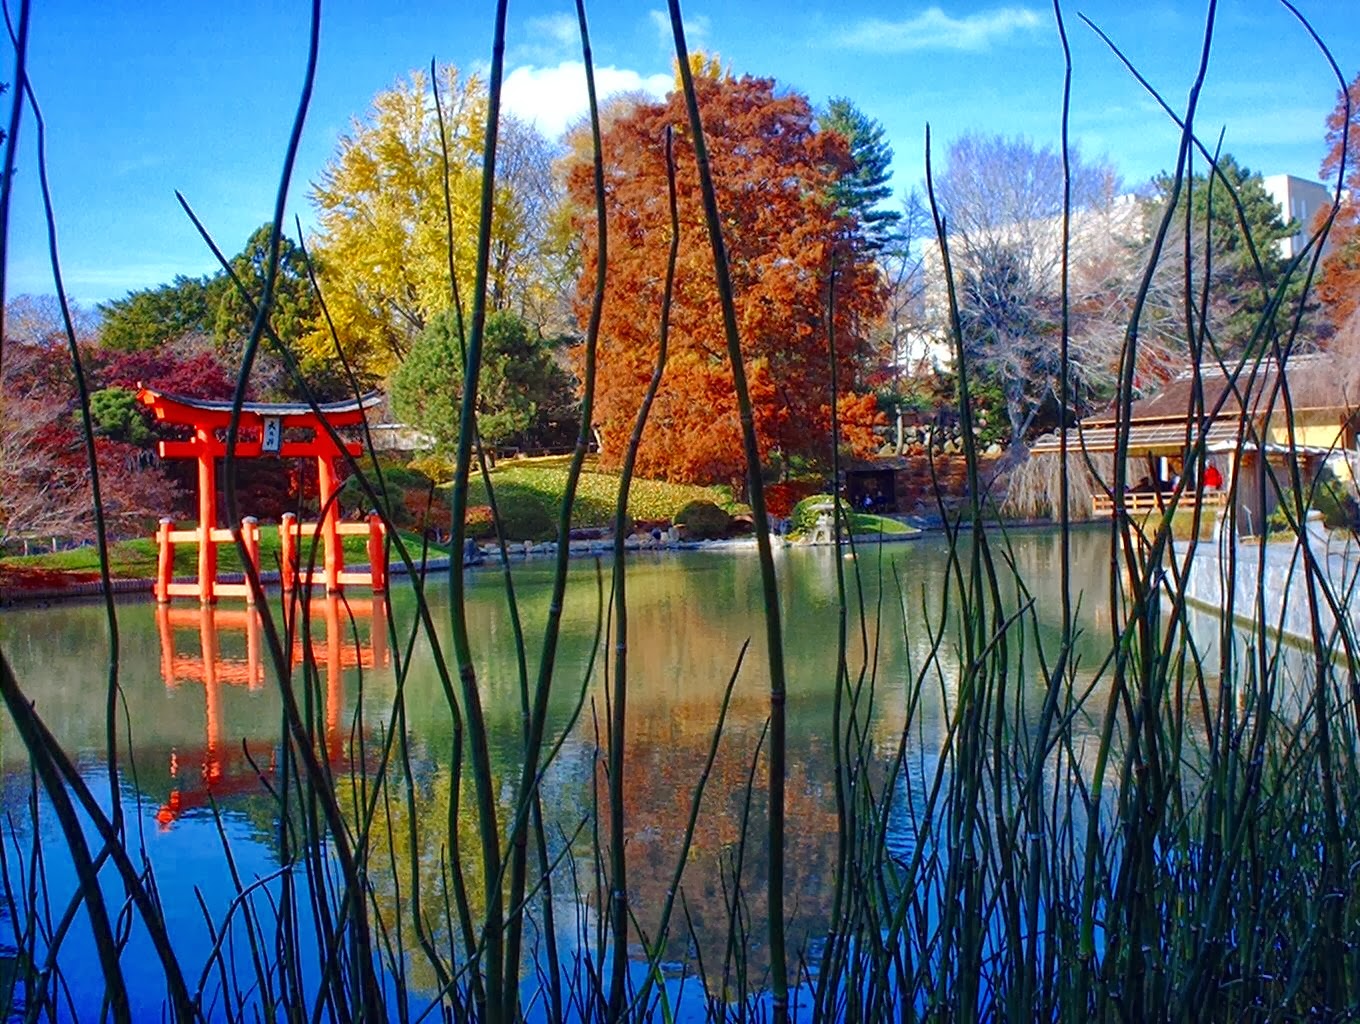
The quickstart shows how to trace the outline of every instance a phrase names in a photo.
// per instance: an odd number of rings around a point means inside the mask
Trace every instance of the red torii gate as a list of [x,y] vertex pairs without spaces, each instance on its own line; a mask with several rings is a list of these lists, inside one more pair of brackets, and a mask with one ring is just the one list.
[[[292,513],[285,514],[280,525],[282,580],[285,591],[311,583],[311,573],[299,570],[298,557],[302,537],[321,536],[324,554],[324,580],[327,594],[339,592],[345,584],[370,584],[375,592],[385,591],[387,562],[381,518],[370,514],[367,524],[341,524],[334,496],[339,486],[334,461],[345,452],[357,457],[363,449],[356,442],[335,442],[329,429],[361,424],[365,410],[381,401],[375,391],[355,400],[323,404],[245,402],[241,408],[235,454],[240,459],[272,454],[285,458],[316,458],[322,516],[320,523],[300,524]],[[139,387],[136,399],[149,407],[159,422],[193,428],[193,438],[159,442],[161,458],[194,458],[198,465],[198,526],[192,530],[175,530],[172,520],[162,518],[158,534],[157,601],[167,603],[175,596],[196,596],[207,605],[221,596],[239,596],[254,601],[248,584],[230,584],[217,581],[217,543],[232,542],[231,530],[216,528],[216,461],[227,456],[226,438],[217,436],[229,429],[232,402],[191,398]],[[173,582],[173,549],[176,542],[198,543],[198,579],[192,583]],[[342,535],[368,534],[369,572],[344,572]],[[249,558],[259,568],[259,527],[252,516],[242,521],[242,534]]]

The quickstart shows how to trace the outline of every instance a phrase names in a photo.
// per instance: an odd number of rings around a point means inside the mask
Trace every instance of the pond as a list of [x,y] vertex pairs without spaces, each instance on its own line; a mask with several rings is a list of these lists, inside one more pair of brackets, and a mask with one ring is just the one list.
[[[739,883],[753,962],[760,962],[764,841],[738,842],[764,833],[762,742],[769,706],[758,565],[753,550],[632,555],[629,565],[629,682],[625,804],[630,899],[640,927],[650,934],[671,883],[693,794],[711,744],[727,682],[748,639],[684,872],[689,937],[668,947],[663,969],[673,978],[697,959],[719,964],[730,941],[728,903]],[[281,702],[256,616],[226,602],[214,609],[136,601],[120,603],[119,791],[136,860],[144,847],[186,972],[195,978],[212,942],[203,916],[221,922],[233,898],[232,872],[244,885],[275,873],[280,861],[279,806],[271,791],[279,773]],[[833,767],[838,562],[864,615],[851,615],[847,658],[851,679],[865,679],[860,709],[867,749],[888,764],[902,741],[906,696],[917,673],[930,669],[910,735],[902,786],[923,786],[943,745],[956,656],[929,658],[950,566],[945,541],[929,537],[844,559],[833,549],[788,549],[777,553],[788,666],[788,911],[791,951],[815,949],[830,918],[837,836]],[[561,866],[555,891],[560,957],[593,947],[596,892],[592,840],[604,794],[599,752],[606,726],[605,663],[612,650],[600,636],[610,570],[581,559],[572,565],[549,719],[551,735],[565,734],[541,787],[548,834]],[[314,603],[312,613],[315,721],[338,789],[356,795],[379,761],[417,607],[412,589],[399,580],[390,596],[394,638],[372,627],[390,611],[364,593]],[[395,791],[380,803],[376,862],[370,868],[374,904],[395,923],[408,905],[413,866],[438,877],[453,796],[462,802],[459,833],[475,851],[471,785],[465,775],[453,793],[452,722],[430,644],[421,636],[410,651],[404,690],[412,803]],[[106,630],[102,604],[8,610],[0,619],[0,642],[23,689],[106,808],[110,805],[104,717]],[[500,573],[484,569],[469,573],[468,609],[502,818],[511,806],[521,718],[518,668]],[[1033,635],[1056,650],[1061,615],[1058,536],[1042,531],[1011,536],[1011,555],[1034,603]],[[1108,533],[1088,529],[1073,533],[1073,553],[1091,665],[1110,646]],[[31,868],[30,780],[24,748],[7,715],[0,727],[8,865],[12,878]],[[550,595],[551,565],[545,560],[516,566],[514,580],[533,673]],[[95,1010],[104,992],[87,929],[76,926],[62,949],[70,1008]],[[58,916],[77,884],[57,825],[44,803],[38,823],[50,915]],[[137,1017],[160,1014],[165,983],[144,936],[135,928],[124,960]],[[436,578],[427,595],[440,640],[447,644],[448,586]],[[437,981],[419,956],[408,957],[409,987],[433,992]],[[910,846],[908,822],[888,821],[888,847]],[[528,942],[528,955],[541,957],[541,937]],[[1027,685],[1039,686],[1031,658]],[[945,649],[958,642],[946,627]]]

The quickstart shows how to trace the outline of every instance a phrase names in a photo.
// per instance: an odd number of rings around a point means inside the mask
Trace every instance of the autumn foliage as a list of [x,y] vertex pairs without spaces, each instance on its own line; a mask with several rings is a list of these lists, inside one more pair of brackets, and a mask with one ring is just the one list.
[[[87,540],[94,537],[91,484],[86,449],[76,410],[74,382],[67,353],[59,346],[11,343],[7,345],[0,383],[0,541],[21,537],[47,538],[53,536]],[[134,445],[100,436],[95,444],[106,523],[113,537],[149,532],[162,508],[169,484],[165,474]]]
[[765,494],[767,509],[770,515],[783,519],[788,518],[792,513],[794,506],[803,499],[819,492],[824,484],[818,479],[802,479],[770,484],[765,489]]
[[[871,443],[877,413],[871,397],[855,395],[855,370],[871,322],[880,315],[885,301],[880,279],[854,243],[859,225],[837,213],[829,196],[833,185],[852,165],[842,136],[818,130],[806,98],[777,89],[771,79],[701,75],[696,83],[729,259],[760,452],[825,458],[829,455],[831,388],[826,315],[828,288],[835,266],[836,352],[844,401],[846,440],[862,450]],[[638,472],[647,477],[696,482],[735,481],[745,476],[741,434],[691,136],[681,94],[674,93],[664,102],[638,102],[626,111],[611,111],[603,135],[608,233],[607,291],[599,342],[597,395],[593,414],[604,466],[619,466],[657,356],[660,312],[671,231],[667,199],[666,130],[673,129],[680,230],[668,363],[639,455]],[[590,164],[578,148],[567,178],[583,256],[577,310],[585,323],[595,279],[594,191]]]
[[1348,86],[1350,108],[1349,136],[1343,149],[1343,131],[1346,127],[1346,98],[1339,95],[1337,106],[1328,117],[1326,138],[1330,148],[1321,168],[1322,179],[1334,178],[1344,168],[1346,190],[1329,237],[1332,249],[1323,261],[1317,292],[1333,324],[1340,328],[1360,307],[1360,73]]

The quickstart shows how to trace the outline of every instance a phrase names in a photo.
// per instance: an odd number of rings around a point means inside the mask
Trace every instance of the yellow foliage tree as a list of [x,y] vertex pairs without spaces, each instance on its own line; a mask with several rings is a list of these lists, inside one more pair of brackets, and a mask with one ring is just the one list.
[[[484,82],[447,64],[437,69],[446,147],[441,144],[440,125],[428,74],[419,70],[376,98],[366,116],[354,122],[311,192],[321,230],[317,244],[324,296],[346,356],[365,374],[384,377],[395,367],[434,315],[455,305],[454,281],[461,301],[468,305],[474,276],[487,102]],[[512,182],[496,188],[493,237],[494,270],[508,279],[526,230],[525,202],[517,200]],[[304,343],[312,355],[324,357],[335,352],[330,332],[321,325]],[[505,306],[509,289],[499,278],[491,283],[496,305]],[[449,264],[450,223],[445,210],[451,211],[454,277],[451,283]],[[517,125],[513,134],[530,130]]]
[[[720,55],[716,53],[711,54],[702,50],[693,50],[688,55],[688,63],[692,77],[716,82],[732,77],[731,69],[723,67]],[[673,59],[672,64],[673,77],[676,91],[682,90],[682,82],[677,61]]]

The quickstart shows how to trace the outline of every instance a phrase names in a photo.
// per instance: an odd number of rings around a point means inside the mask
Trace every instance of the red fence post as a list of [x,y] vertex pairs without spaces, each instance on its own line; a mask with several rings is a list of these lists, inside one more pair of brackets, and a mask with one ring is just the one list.
[[[242,538],[247,560],[257,579],[259,574],[260,566],[260,533],[257,517],[247,516],[242,518]],[[249,572],[247,572],[246,582],[247,586],[246,601],[249,606],[253,606],[255,602],[255,592],[249,585]]]
[[199,541],[198,564],[199,570],[198,589],[201,603],[211,604],[216,602],[217,551],[211,534],[216,524],[216,494],[215,465],[211,447],[211,431],[198,429],[200,448],[198,464],[199,488]]
[[279,525],[280,539],[280,572],[282,589],[286,593],[291,593],[295,587],[298,568],[297,535],[297,516],[291,512],[285,512]]
[[158,559],[155,593],[158,602],[163,604],[170,602],[169,586],[173,578],[174,547],[169,535],[175,525],[170,518],[164,517],[159,520],[157,535]]
[[344,566],[343,550],[338,529],[340,508],[334,497],[339,487],[331,454],[327,452],[317,457],[319,498],[323,513],[320,524],[323,542],[326,590],[328,594],[341,592],[342,586],[339,578]]
[[367,548],[373,592],[384,593],[386,589],[388,562],[387,546],[384,542],[385,530],[380,516],[375,512],[371,512],[368,517],[369,531]]

